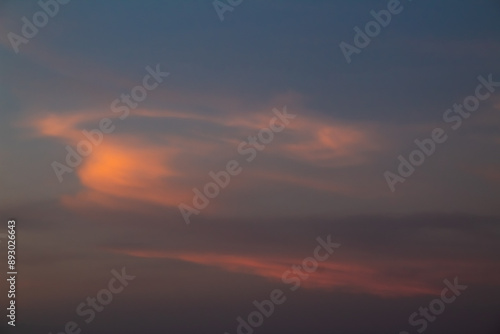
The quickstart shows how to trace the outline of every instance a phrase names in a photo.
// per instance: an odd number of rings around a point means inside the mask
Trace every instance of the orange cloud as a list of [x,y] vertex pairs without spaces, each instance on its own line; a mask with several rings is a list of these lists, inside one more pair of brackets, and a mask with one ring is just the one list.
[[358,165],[368,161],[370,153],[378,151],[382,149],[384,141],[378,133],[374,126],[362,124],[355,125],[337,121],[311,117],[298,120],[290,124],[290,127],[293,131],[294,140],[290,141],[295,143],[283,145],[288,156],[319,166],[326,167],[332,167]]
[[[395,297],[421,295],[437,295],[440,291],[439,287],[416,279],[392,278],[386,275],[381,275],[381,271],[374,265],[370,265],[327,261],[321,263],[318,269],[300,283],[304,288],[330,290],[341,290],[356,293],[364,293],[387,297]],[[300,265],[303,259],[288,257],[265,257],[231,255],[203,253],[177,253],[157,251],[131,250],[114,250],[116,252],[142,258],[175,259],[207,266],[213,266],[231,272],[251,274],[275,281],[281,281],[284,273],[291,269],[291,265]]]
[[176,171],[168,167],[175,154],[175,150],[163,147],[155,147],[151,145],[124,137],[112,140],[105,138],[106,142],[95,148],[93,153],[87,157],[82,167],[78,169],[77,174],[82,184],[86,189],[75,196],[64,196],[63,201],[66,205],[77,207],[91,203],[100,203],[110,206],[119,206],[119,199],[124,199],[144,201],[162,205],[175,206],[188,195],[171,180],[178,175]]
[[102,112],[100,113],[93,111],[80,111],[66,114],[48,113],[39,113],[31,118],[21,121],[18,125],[32,129],[35,132],[31,135],[38,137],[50,137],[57,138],[69,143],[74,143],[83,138],[82,132],[77,128],[80,124],[101,118],[103,118]]
[[[275,115],[271,108],[265,111],[247,114],[237,112],[231,113],[205,114],[193,112],[181,112],[174,110],[139,109],[131,111],[130,119],[147,118],[193,122],[197,122],[195,133],[179,132],[175,127],[167,133],[139,133],[120,135],[114,133],[104,134],[103,143],[96,147],[77,169],[77,175],[85,189],[76,195],[64,196],[64,203],[71,206],[80,206],[84,203],[105,203],[112,207],[122,207],[117,199],[139,200],[161,205],[177,205],[181,203],[190,203],[193,195],[191,189],[208,181],[208,170],[200,169],[208,155],[221,161],[220,165],[224,166],[228,160],[240,157],[237,152],[238,145],[250,135],[256,135],[260,130],[268,127],[270,121]],[[289,123],[285,131],[275,134],[284,138],[270,143],[263,154],[270,152],[274,157],[298,160],[320,168],[356,165],[369,161],[368,153],[379,150],[382,142],[373,126],[365,125],[356,126],[290,110],[289,112],[299,116]],[[89,110],[62,114],[44,113],[25,120],[21,125],[31,128],[36,136],[54,138],[73,145],[85,138],[81,130],[97,128],[100,120],[105,117],[112,118],[117,130],[123,120],[117,120],[117,114]],[[351,195],[360,192],[346,182],[326,183],[322,177],[313,173],[307,178],[292,170],[286,170],[276,173],[271,170],[253,173],[292,185]]]

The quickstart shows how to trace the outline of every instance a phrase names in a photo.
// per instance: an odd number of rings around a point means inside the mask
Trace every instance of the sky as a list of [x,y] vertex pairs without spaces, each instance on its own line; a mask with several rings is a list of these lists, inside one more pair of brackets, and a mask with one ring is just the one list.
[[500,5],[499,1],[323,0],[177,0],[153,1],[8,0],[0,2],[0,235],[1,272],[6,273],[8,220],[16,220],[16,326],[7,323],[8,285],[1,279],[2,333],[171,333],[404,334],[412,333],[500,334],[500,206],[500,117]]

